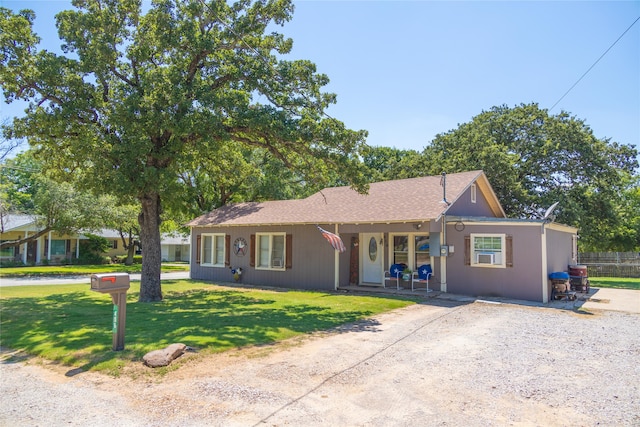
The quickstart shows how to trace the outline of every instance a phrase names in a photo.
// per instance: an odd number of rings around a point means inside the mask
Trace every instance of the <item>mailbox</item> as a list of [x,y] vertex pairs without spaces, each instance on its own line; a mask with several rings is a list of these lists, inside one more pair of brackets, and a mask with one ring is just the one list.
[[91,277],[91,290],[104,293],[115,293],[125,291],[130,288],[130,279],[128,273],[106,273],[102,274],[93,274]]
[[124,349],[125,326],[126,318],[126,295],[127,291],[130,287],[130,278],[128,273],[105,273],[103,274],[93,274],[91,277],[91,290],[103,293],[109,293],[113,302],[113,351],[119,351]]

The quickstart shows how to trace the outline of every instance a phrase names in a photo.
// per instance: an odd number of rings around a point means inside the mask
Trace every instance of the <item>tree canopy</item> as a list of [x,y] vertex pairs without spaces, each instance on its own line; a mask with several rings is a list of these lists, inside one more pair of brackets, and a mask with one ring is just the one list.
[[[480,169],[484,170],[508,216],[540,218],[542,213],[555,202],[559,202],[557,221],[580,228],[582,247],[630,250],[640,247],[640,230],[629,226],[631,212],[628,207],[637,188],[638,151],[632,146],[622,144],[606,139],[597,139],[585,121],[564,112],[554,115],[534,104],[523,104],[515,107],[499,106],[482,112],[456,129],[438,135],[424,151],[422,167],[412,165],[422,173],[435,174]],[[635,210],[636,225],[638,214]]]
[[[30,10],[15,14],[5,8],[0,9],[2,64],[0,71],[5,98],[9,101],[18,99],[30,101],[26,116],[5,127],[6,138],[25,138],[53,172],[97,193],[112,193],[126,202],[133,198],[140,204],[139,222],[142,245],[144,249],[140,301],[162,300],[160,281],[160,226],[162,209],[194,195],[190,172],[206,170],[213,165],[236,164],[238,154],[247,149],[261,149],[310,184],[319,186],[334,175],[362,191],[366,186],[360,158],[367,132],[348,130],[343,123],[327,115],[325,111],[337,97],[321,90],[329,81],[309,60],[282,60],[292,47],[292,40],[269,30],[292,19],[294,6],[291,0],[190,1],[156,0],[143,12],[141,0],[73,0],[76,10],[63,11],[55,17],[64,55],[38,50],[39,39],[32,29],[35,16]],[[212,184],[220,185],[219,175],[213,174]]]

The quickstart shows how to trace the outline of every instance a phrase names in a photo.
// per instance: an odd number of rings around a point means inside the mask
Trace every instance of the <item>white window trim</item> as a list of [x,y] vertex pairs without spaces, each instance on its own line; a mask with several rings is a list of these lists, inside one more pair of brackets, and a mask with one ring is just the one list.
[[[226,251],[226,247],[225,240],[226,234],[222,233],[201,233],[201,246],[200,250],[201,256],[201,261],[200,265],[204,267],[225,268]],[[211,249],[212,259],[215,252],[216,243],[216,239],[220,238],[223,239],[223,248],[222,263],[209,263],[204,259],[205,255],[205,237],[212,237],[211,244],[212,245]]]
[[476,184],[472,184],[470,189],[471,199],[471,203],[474,204],[476,203],[477,199],[477,189]]
[[[394,233],[389,233],[388,258],[391,264],[393,263],[394,255],[393,241],[395,236],[408,236],[409,242],[408,253],[408,257],[409,263],[408,268],[412,270],[416,270],[420,266],[416,266],[412,265],[415,261],[415,236],[430,236],[430,233],[426,232],[415,233],[399,232]],[[433,257],[430,250],[430,264],[433,264]]]
[[[487,268],[506,268],[506,234],[501,234],[497,233],[493,234],[487,233],[470,233],[470,247],[471,265],[472,267]],[[489,237],[493,238],[498,237],[501,239],[501,263],[495,263],[491,264],[479,263],[477,261],[477,253],[484,253],[481,251],[476,252],[475,247],[475,238],[483,238],[485,237]]]
[[[255,270],[280,271],[286,271],[286,263],[287,245],[286,232],[272,232],[270,233],[256,233],[256,242],[254,250],[255,262]],[[280,266],[274,266],[274,262],[271,258],[273,250],[273,237],[283,236],[283,252],[282,257],[279,261]],[[269,236],[269,259],[266,267],[264,266],[260,266],[260,239],[265,236]]]

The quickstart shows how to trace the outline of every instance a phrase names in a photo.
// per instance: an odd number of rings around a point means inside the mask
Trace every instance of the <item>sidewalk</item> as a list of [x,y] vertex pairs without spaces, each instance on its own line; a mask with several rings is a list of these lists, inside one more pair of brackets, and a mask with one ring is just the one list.
[[[0,287],[7,286],[19,286],[42,285],[82,284],[84,283],[89,284],[91,283],[91,275],[79,275],[77,276],[62,276],[40,277],[36,276],[32,277],[0,277]],[[175,272],[161,273],[161,280],[168,280],[189,279],[189,271],[181,271],[179,272]],[[130,274],[130,281],[141,281],[141,274],[137,274]]]
[[619,311],[640,314],[640,291],[636,290],[605,288],[591,288],[591,292],[573,302],[576,307],[581,307],[588,310],[602,310]]

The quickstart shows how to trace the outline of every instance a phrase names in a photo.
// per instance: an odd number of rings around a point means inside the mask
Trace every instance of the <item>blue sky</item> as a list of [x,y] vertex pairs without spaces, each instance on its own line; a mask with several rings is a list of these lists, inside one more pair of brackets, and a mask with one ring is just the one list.
[[[640,21],[635,24],[561,101],[557,102],[640,15],[640,1],[537,1],[527,2],[505,1],[319,1],[297,1],[293,20],[277,30],[294,40],[294,48],[288,59],[307,59],[317,64],[318,71],[332,79],[326,90],[337,94],[338,102],[327,111],[330,115],[343,121],[349,128],[369,130],[369,145],[421,150],[439,133],[445,133],[493,106],[506,105],[510,107],[534,102],[547,109],[556,114],[563,110],[585,121],[597,137],[640,147]],[[44,47],[54,51],[59,45],[53,17],[56,12],[69,7],[68,1],[0,1],[0,5],[16,10],[30,8],[36,11],[36,31],[43,39]],[[0,118],[20,115],[23,107],[3,104]]]

